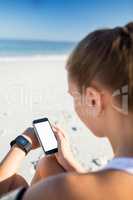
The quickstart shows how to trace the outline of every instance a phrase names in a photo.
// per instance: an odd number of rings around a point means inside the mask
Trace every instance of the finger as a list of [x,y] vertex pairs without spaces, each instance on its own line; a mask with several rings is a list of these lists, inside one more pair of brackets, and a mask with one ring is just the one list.
[[57,136],[58,132],[56,128],[53,126],[52,127],[53,131],[56,138],[57,139],[58,139]]
[[58,124],[55,124],[54,127],[59,130],[63,132],[64,132],[63,128],[60,128],[62,127]]
[[54,132],[57,132],[57,129],[53,124],[52,128]]
[[56,131],[61,133],[63,137],[66,137],[65,131],[60,127],[56,125],[54,125],[54,127]]
[[23,132],[32,133],[34,134],[34,128],[33,127],[29,127]]
[[62,135],[60,136],[65,139],[65,135],[64,134],[61,130],[55,127],[53,127],[53,131],[54,131],[56,135],[58,134]]

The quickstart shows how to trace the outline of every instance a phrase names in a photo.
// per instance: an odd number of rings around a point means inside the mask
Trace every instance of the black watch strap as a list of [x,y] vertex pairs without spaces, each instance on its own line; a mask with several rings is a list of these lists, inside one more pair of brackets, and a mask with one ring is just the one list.
[[23,136],[21,135],[17,137],[15,137],[17,138],[10,143],[11,147],[16,144],[19,148],[23,150],[27,155],[28,153],[32,148],[32,144]]

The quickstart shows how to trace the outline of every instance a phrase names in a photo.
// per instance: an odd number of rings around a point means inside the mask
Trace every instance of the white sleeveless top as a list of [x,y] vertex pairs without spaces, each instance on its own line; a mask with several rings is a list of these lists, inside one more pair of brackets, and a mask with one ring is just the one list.
[[100,170],[111,170],[111,169],[115,170],[119,170],[124,171],[133,175],[133,157],[116,157],[118,158],[113,158],[113,159],[109,161],[107,165]]

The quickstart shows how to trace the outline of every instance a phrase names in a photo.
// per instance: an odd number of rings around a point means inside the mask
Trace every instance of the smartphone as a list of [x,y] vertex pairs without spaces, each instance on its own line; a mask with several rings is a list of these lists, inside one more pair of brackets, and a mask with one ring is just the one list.
[[47,154],[52,154],[57,152],[58,150],[58,146],[56,138],[52,129],[52,127],[48,119],[49,118],[40,118],[42,119],[38,119],[33,121],[33,125],[35,132],[36,135],[45,153],[45,154],[49,155]]

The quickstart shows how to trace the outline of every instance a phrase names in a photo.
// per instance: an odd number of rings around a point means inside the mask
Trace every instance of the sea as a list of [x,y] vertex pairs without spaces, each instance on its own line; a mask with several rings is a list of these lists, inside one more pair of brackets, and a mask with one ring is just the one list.
[[55,41],[50,41],[32,40],[24,40],[6,39],[0,39],[0,58],[9,57],[19,57],[24,56],[22,57],[31,56],[35,56],[60,55],[65,55],[70,53],[74,47],[75,46],[75,42],[71,42]]

